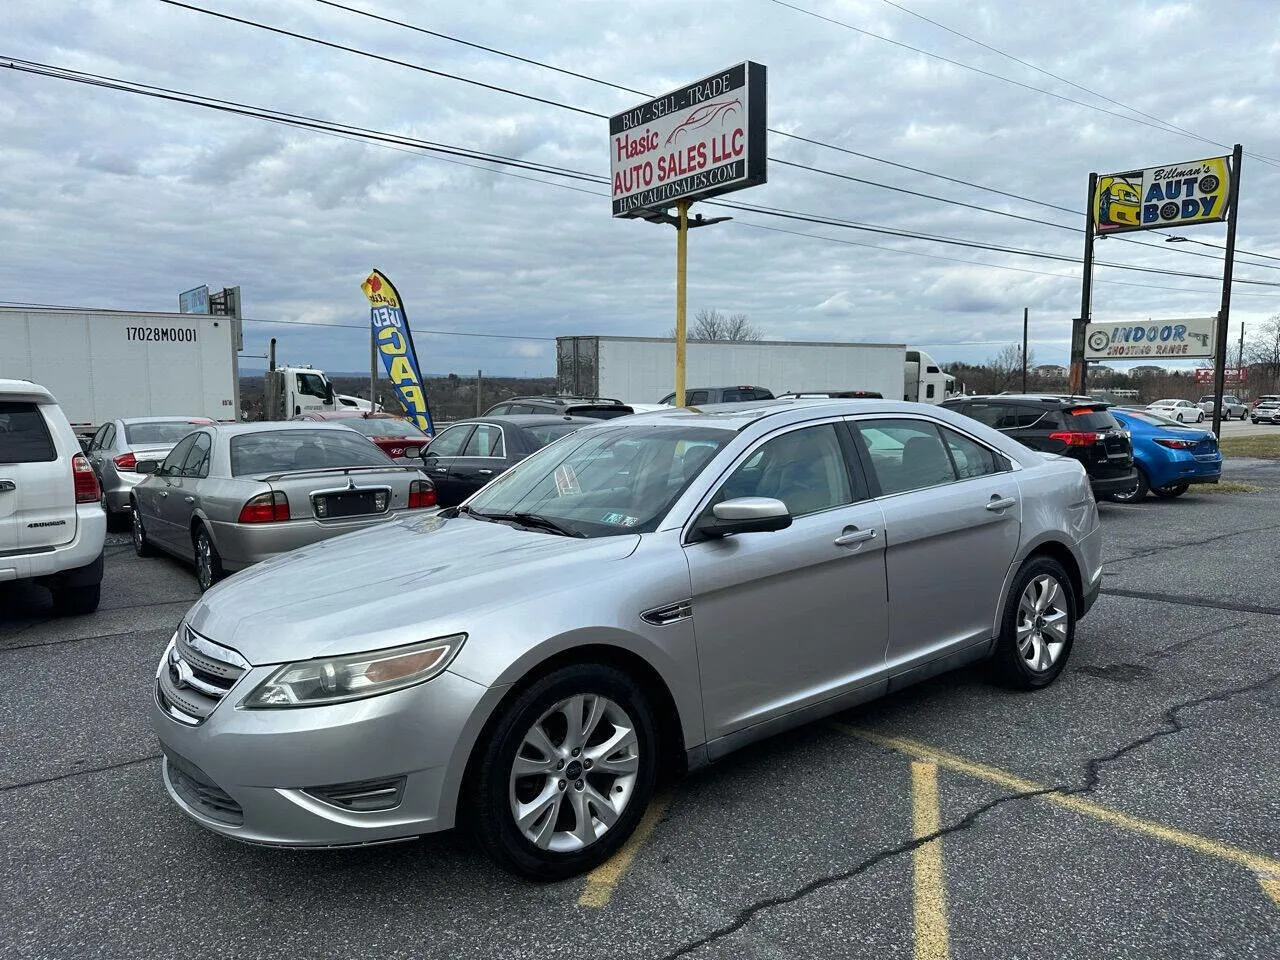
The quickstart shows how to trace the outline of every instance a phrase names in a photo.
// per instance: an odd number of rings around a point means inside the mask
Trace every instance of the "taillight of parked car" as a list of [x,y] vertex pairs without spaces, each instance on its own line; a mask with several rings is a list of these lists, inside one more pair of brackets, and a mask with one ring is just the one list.
[[131,472],[136,471],[137,460],[134,452],[127,452],[115,457],[113,461],[118,470],[129,471]]
[[100,486],[93,468],[86,457],[82,454],[75,454],[72,460],[73,477],[76,503],[89,503],[98,502],[101,497]]
[[418,479],[411,482],[408,500],[408,509],[419,509],[437,506],[437,496],[433,485],[427,480]]
[[286,521],[290,519],[290,510],[287,496],[281,490],[257,495],[246,502],[239,514],[238,522],[247,524]]
[[1082,431],[1060,431],[1049,434],[1049,439],[1061,441],[1068,446],[1090,446],[1102,439],[1102,435],[1096,432]]
[[1178,438],[1153,438],[1155,443],[1171,449],[1182,450],[1194,449],[1197,445],[1198,441],[1194,440]]

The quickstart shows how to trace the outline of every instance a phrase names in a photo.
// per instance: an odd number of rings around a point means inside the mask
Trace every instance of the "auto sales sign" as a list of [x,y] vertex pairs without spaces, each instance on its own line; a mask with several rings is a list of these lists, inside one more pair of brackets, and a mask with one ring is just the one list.
[[1181,226],[1196,223],[1226,220],[1230,191],[1230,171],[1227,156],[1098,176],[1096,192],[1091,200],[1096,234],[1101,235],[1139,230]]
[[611,194],[613,217],[634,217],[669,207],[682,200],[697,200],[766,182],[766,67],[746,61],[610,118]]

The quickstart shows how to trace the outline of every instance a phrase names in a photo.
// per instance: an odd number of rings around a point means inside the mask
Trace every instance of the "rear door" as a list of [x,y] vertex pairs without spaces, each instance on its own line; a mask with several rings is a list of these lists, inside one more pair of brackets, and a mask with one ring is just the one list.
[[49,548],[72,541],[76,533],[77,518],[70,458],[79,449],[59,454],[55,417],[61,414],[56,406],[29,401],[0,399],[0,558],[7,551],[24,552]]
[[449,493],[455,503],[464,500],[506,469],[507,465],[506,441],[502,427],[496,424],[479,423],[471,433],[460,455],[452,459],[447,476]]

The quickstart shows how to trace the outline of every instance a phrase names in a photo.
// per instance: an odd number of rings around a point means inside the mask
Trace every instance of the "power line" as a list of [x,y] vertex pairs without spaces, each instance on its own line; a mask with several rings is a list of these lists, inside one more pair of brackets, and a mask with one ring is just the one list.
[[[184,93],[27,61],[5,58],[10,69],[157,98],[299,127],[323,133],[336,132],[382,144],[407,145],[432,153],[445,153],[590,182],[607,183],[607,178],[565,168],[536,164],[486,153],[347,125]],[[710,205],[830,226],[835,226],[909,239],[916,239],[996,252],[1074,263],[1075,258],[1064,255],[905,230],[831,217],[822,217],[767,207],[709,201]],[[1160,275],[1217,280],[1214,276],[1097,261],[1095,265]],[[1236,277],[1237,283],[1272,286],[1279,284]]]
[[[782,0],[770,0],[775,4],[859,34],[974,73],[1114,117],[1131,124],[1135,123],[1146,127],[1211,144],[1223,148],[1229,148],[1227,144],[1212,140],[1160,121],[1156,123],[1134,118],[1099,106],[1020,81],[898,41]],[[1256,159],[1274,166],[1280,166],[1278,162],[1269,157],[1253,154]]]

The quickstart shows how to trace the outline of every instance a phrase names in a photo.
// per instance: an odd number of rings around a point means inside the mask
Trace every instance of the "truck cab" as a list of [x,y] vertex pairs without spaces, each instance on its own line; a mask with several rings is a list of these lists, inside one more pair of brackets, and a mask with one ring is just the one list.
[[281,366],[267,372],[264,406],[265,420],[285,420],[304,413],[329,413],[344,409],[324,371],[307,366]]
[[908,348],[905,354],[904,399],[910,401],[939,404],[955,393],[955,379],[940,368],[936,361],[923,351]]

